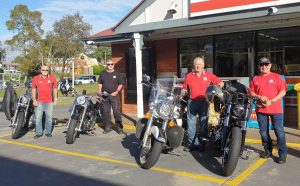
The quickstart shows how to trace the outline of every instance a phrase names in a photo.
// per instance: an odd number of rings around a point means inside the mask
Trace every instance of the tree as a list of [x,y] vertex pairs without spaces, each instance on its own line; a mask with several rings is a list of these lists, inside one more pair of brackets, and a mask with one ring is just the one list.
[[64,72],[66,65],[72,61],[68,59],[74,58],[79,54],[84,51],[84,46],[82,42],[81,43],[81,38],[84,38],[90,35],[91,28],[92,28],[90,24],[83,21],[83,17],[78,12],[73,15],[69,15],[65,16],[60,20],[55,22],[53,26],[54,30],[48,34],[48,42],[51,43],[51,49],[52,53],[55,58],[61,59],[62,63],[62,72]]
[[7,40],[6,43],[7,44],[14,50],[18,50],[24,55],[22,56],[26,56],[30,49],[34,48],[39,47],[41,39],[41,37],[43,33],[41,26],[43,22],[41,17],[41,13],[38,11],[30,11],[27,7],[26,5],[16,5],[12,11],[11,9],[10,18],[6,23],[7,28],[9,31],[16,32],[16,35],[13,36],[11,40]]
[[86,52],[88,57],[95,58],[101,63],[104,64],[106,64],[104,63],[112,58],[111,49],[110,47],[100,46],[99,47],[93,46],[88,46]]
[[100,66],[95,66],[93,67],[93,71],[94,75],[100,75],[101,73],[105,68],[103,65],[98,65]]
[[1,40],[0,42],[0,61],[3,61],[5,59],[6,55],[6,50],[2,44]]

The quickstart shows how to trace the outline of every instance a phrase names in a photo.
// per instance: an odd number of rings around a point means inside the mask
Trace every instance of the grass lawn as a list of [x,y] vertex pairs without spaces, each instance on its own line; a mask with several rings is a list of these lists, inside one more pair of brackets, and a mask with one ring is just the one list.
[[[87,94],[96,94],[98,91],[98,84],[96,83],[92,84],[87,84],[79,85],[75,85],[75,88],[77,92],[79,95],[82,94],[82,91],[85,90],[87,91]],[[72,104],[75,97],[72,97],[72,95],[64,96],[62,96],[60,92],[59,90],[58,97],[58,105],[70,105]],[[17,88],[15,89],[18,95],[18,96],[25,93],[27,89],[26,88],[22,88],[20,93],[19,88]],[[4,94],[5,90],[0,90],[0,100],[2,101]]]

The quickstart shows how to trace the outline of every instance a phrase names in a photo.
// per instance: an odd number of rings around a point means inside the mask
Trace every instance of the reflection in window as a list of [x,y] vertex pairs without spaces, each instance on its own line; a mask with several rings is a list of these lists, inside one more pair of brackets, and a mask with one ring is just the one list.
[[270,57],[272,63],[273,63],[272,67],[272,71],[282,74],[290,76],[300,76],[300,27],[295,27],[291,28],[278,29],[258,31],[258,58],[265,56]]
[[249,77],[249,70],[248,70],[253,50],[253,32],[249,33],[238,33],[216,36],[215,42],[216,40],[216,75],[223,77]]

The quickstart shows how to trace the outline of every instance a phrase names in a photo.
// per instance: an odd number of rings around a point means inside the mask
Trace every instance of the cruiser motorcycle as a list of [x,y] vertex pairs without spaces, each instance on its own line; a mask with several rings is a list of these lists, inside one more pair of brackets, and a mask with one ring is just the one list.
[[10,125],[12,129],[12,136],[11,134],[12,139],[16,139],[20,137],[22,134],[23,130],[26,126],[29,127],[33,126],[35,123],[35,118],[33,102],[31,96],[31,89],[32,85],[31,81],[29,81],[25,83],[25,85],[27,88],[26,93],[18,98],[14,115],[12,119],[11,120],[12,124]]
[[244,148],[245,144],[246,131],[247,127],[247,123],[250,117],[251,113],[252,105],[254,98],[248,95],[248,89],[242,84],[235,80],[232,80],[227,82],[226,81],[223,89],[215,85],[210,85],[206,92],[206,96],[209,101],[213,102],[215,111],[220,114],[217,126],[212,126],[209,130],[209,139],[201,139],[204,140],[209,140],[213,141],[216,145],[218,150],[222,153],[222,164],[223,172],[225,176],[230,176],[234,171],[236,167],[239,158],[243,153],[245,149],[247,152],[246,158],[248,158],[250,150]]
[[149,110],[146,114],[145,118],[140,119],[137,123],[136,130],[136,137],[141,140],[138,164],[139,164],[141,168],[148,169],[154,166],[157,162],[160,156],[161,152],[164,147],[168,147],[174,149],[181,146],[184,135],[184,130],[182,127],[182,101],[181,97],[182,83],[178,83],[178,78],[176,77],[165,79],[157,79],[156,83],[152,84],[150,80],[149,76],[144,75],[142,84],[152,89],[150,93],[149,104]]
[[66,139],[66,143],[69,144],[73,144],[79,135],[84,133],[92,135],[94,134],[93,132],[97,117],[101,118],[103,109],[102,110],[103,105],[104,104],[102,104],[109,95],[108,93],[104,92],[101,96],[97,95],[86,95],[86,94],[85,90],[82,95],[77,96],[74,101],[73,104],[71,111],[71,116],[69,120],[66,125],[67,132]]

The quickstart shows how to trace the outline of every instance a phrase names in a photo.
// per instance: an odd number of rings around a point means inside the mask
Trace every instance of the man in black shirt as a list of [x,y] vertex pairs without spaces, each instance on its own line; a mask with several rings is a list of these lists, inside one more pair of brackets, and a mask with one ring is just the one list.
[[104,103],[103,110],[103,119],[105,126],[103,133],[105,134],[110,132],[112,128],[111,118],[111,114],[110,112],[112,107],[115,120],[115,129],[117,133],[124,133],[122,129],[123,129],[121,111],[121,105],[120,98],[119,94],[122,89],[124,82],[122,78],[121,77],[120,73],[114,70],[114,64],[112,61],[108,61],[106,65],[106,70],[103,70],[100,75],[98,81],[98,93],[101,94],[105,91],[109,93],[110,95],[106,100]]

